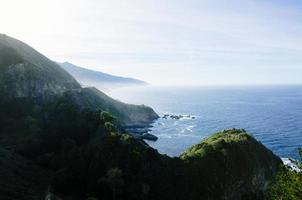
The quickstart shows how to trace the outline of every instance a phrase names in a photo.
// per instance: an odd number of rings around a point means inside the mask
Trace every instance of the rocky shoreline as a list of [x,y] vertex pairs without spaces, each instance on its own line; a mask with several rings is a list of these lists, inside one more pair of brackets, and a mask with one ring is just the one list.
[[138,139],[154,141],[157,141],[158,139],[159,138],[154,135],[149,133],[151,131],[152,125],[147,125],[149,126],[129,126],[125,127],[126,130],[129,134]]
[[[148,125],[136,125],[126,126],[125,128],[128,133],[134,137],[138,139],[153,141],[157,141],[158,139],[158,137],[150,133],[152,130],[150,129],[154,126],[150,125],[153,124],[151,123]],[[174,120],[189,119],[193,120],[197,118],[196,117],[189,114],[184,114],[186,115],[180,114],[178,115],[174,114],[170,114],[166,113],[158,118],[157,120],[161,118],[162,119],[170,119]],[[156,121],[155,119],[153,122]]]
[[164,119],[170,119],[168,118],[173,119],[179,120],[182,119],[194,119],[197,117],[193,116],[189,115],[190,114],[186,115],[183,115],[179,114],[181,115],[169,114],[165,114],[161,117]]

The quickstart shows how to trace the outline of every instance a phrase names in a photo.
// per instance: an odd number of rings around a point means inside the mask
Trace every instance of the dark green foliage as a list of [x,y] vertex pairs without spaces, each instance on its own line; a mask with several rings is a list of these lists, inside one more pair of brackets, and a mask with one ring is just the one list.
[[[110,114],[99,109],[95,111],[77,109],[77,103],[67,95],[39,104],[20,99],[1,103],[0,119],[6,126],[1,129],[1,144],[10,147],[14,145],[16,150],[22,154],[35,160],[40,164],[54,171],[51,188],[59,196],[77,197],[78,198],[95,197],[99,199],[127,199],[131,200],[152,199],[218,199],[222,198],[233,199],[244,197],[259,198],[260,191],[265,190],[267,184],[273,178],[279,159],[263,146],[242,130],[232,130],[219,133],[190,149],[179,158],[172,158],[159,154],[145,143],[128,135],[117,133],[121,131],[107,126],[118,122]],[[114,185],[110,180],[113,171],[118,173],[113,173]],[[16,140],[10,140],[13,134]],[[6,133],[10,133],[9,137]]]
[[[0,199],[44,199],[44,195],[50,190],[49,196],[57,195],[63,199],[86,199],[90,197],[106,200],[154,200],[171,199],[175,200],[224,199],[258,199],[264,196],[269,185],[274,179],[278,167],[281,163],[280,159],[244,131],[235,129],[221,132],[189,149],[179,158],[172,158],[160,154],[141,140],[136,139],[124,133],[123,126],[145,126],[158,117],[152,109],[143,105],[137,106],[122,103],[111,98],[94,88],[81,88],[77,82],[57,65],[24,43],[0,34],[0,175]],[[6,148],[5,153],[1,153],[2,148]]]
[[272,187],[271,192],[271,200],[301,200],[302,198],[302,173],[297,172],[293,171],[286,170],[282,172],[281,172],[277,175],[276,184]]
[[280,159],[249,135],[243,130],[232,129],[217,133],[200,143],[192,147],[181,155],[181,159],[185,161],[188,175],[183,188],[188,191],[186,193],[190,199],[214,199],[239,199],[244,197],[244,199],[263,199],[277,172],[282,163]]
[[0,147],[0,186],[0,200],[38,200],[45,199],[41,197],[44,196],[47,188],[50,182],[49,179],[52,175],[52,171],[42,168],[38,166],[33,162],[13,152]]
[[[271,196],[267,199],[274,200],[301,200],[302,198],[302,164],[298,162],[297,161],[297,166],[299,166],[301,171],[300,172],[289,170],[291,169],[286,169],[286,168],[279,172],[277,176],[276,183],[272,186],[271,191]],[[300,159],[302,159],[301,148],[298,149],[300,155]]]
[[66,95],[75,101],[80,108],[89,109],[94,109],[101,108],[102,110],[107,112],[119,121],[122,125],[127,126],[146,126],[159,117],[152,108],[142,105],[138,105],[126,104],[111,98],[102,92],[94,88],[84,88],[76,91],[69,91]]
[[3,55],[1,56],[0,57],[0,68],[8,67],[9,66],[15,64],[21,63],[24,60],[18,54],[17,52],[12,49],[8,47],[5,47],[0,45],[0,55]]
[[[33,103],[32,100],[18,99],[6,101],[2,99],[0,106],[0,119],[3,125],[0,131],[1,145],[9,148],[13,148],[20,153],[35,160],[43,166],[54,171],[51,189],[59,196],[76,197],[82,199],[89,197],[95,197],[99,199],[129,199],[133,200],[150,199],[233,199],[245,197],[255,199],[260,198],[273,177],[280,160],[262,145],[242,130],[231,130],[218,133],[201,143],[191,148],[179,158],[172,158],[161,155],[142,141],[137,140],[128,135],[117,133],[122,130],[111,128],[118,126],[116,120],[110,114],[99,109],[94,111],[89,109],[78,109],[78,103],[67,94],[53,99],[47,102]],[[113,186],[104,181],[108,176],[109,169],[118,169],[122,171],[121,179],[124,184],[118,184],[113,195]]]
[[98,133],[98,130],[102,131],[100,125],[99,112],[94,112],[87,110],[82,110],[76,109],[76,105],[72,101],[59,97],[47,103],[35,104],[30,100],[18,99],[6,101],[7,100],[0,99],[0,120],[3,125],[0,130],[0,145],[7,147],[14,146],[16,150],[24,155],[34,157],[47,153],[56,152],[61,147],[61,142],[67,139],[71,139],[78,145],[82,145],[88,141]]
[[120,192],[121,191],[123,186],[124,186],[124,182],[123,177],[122,170],[121,170],[117,168],[113,168],[109,169],[106,175],[100,179],[99,178],[99,183],[103,184],[107,186],[109,186],[112,191],[113,195],[112,199],[115,200],[116,200],[117,196]]
[[[161,155],[144,143],[135,139],[128,135],[113,133],[90,143],[88,148],[82,148],[86,159],[87,174],[83,178],[78,177],[75,179],[88,181],[84,184],[88,190],[81,195],[96,197],[100,199],[210,199],[262,199],[277,170],[277,168],[281,163],[280,159],[275,156],[268,150],[244,132],[240,130],[230,130],[215,135],[204,142],[210,145],[215,144],[211,148],[204,144],[199,148],[195,148],[196,152],[202,151],[207,153],[199,154],[194,154],[192,149],[188,151],[193,157],[171,158]],[[81,190],[74,185],[74,191],[69,191],[72,195]],[[112,178],[113,183],[108,180]]]
[[46,98],[54,94],[58,94],[70,89],[80,89],[80,85],[76,82],[74,78],[56,64],[29,46],[22,42],[7,36],[1,34],[0,37],[0,94],[9,97],[42,97]]
[[[14,101],[2,102],[0,118],[6,126],[1,129],[1,143],[7,147],[13,147],[20,153],[35,160],[41,165],[54,171],[51,187],[53,192],[59,196],[74,199],[78,198],[95,197],[99,199],[123,199],[128,200],[155,199],[215,199],[258,198],[265,187],[273,178],[279,159],[263,146],[241,130],[232,130],[219,133],[190,149],[182,155],[181,159],[168,157],[160,154],[145,143],[128,135],[117,133],[121,130],[108,128],[108,124],[115,124],[115,118],[99,109],[95,111],[78,109],[76,101],[66,95],[41,104],[19,99]],[[109,181],[113,171],[118,173],[113,173],[114,184]],[[13,134],[16,140],[11,140]]]

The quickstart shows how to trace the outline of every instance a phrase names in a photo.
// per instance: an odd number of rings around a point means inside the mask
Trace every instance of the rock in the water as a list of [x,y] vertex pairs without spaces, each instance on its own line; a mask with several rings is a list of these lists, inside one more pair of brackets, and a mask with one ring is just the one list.
[[158,136],[157,138],[155,135],[148,133],[146,133],[142,135],[142,138],[146,140],[149,140],[154,141],[158,140]]

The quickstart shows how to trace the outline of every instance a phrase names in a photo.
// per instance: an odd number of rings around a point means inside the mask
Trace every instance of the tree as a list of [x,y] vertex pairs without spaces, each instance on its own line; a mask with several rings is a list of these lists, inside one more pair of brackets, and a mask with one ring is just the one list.
[[111,188],[113,196],[113,200],[116,200],[116,198],[120,188],[124,185],[124,181],[122,177],[123,176],[122,172],[123,171],[118,168],[112,168],[108,170],[106,175],[99,180],[99,182],[103,183],[107,185]]
[[100,115],[101,122],[106,123],[104,122],[109,122],[113,123],[117,120],[109,113],[104,111],[102,111]]

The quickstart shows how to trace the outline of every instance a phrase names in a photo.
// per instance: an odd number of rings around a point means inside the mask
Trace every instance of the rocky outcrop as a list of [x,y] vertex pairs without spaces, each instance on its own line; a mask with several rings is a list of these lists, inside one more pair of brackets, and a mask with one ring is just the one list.
[[264,146],[243,130],[232,129],[220,132],[215,134],[209,138],[190,148],[181,155],[181,159],[187,164],[188,181],[195,184],[190,184],[188,190],[188,196],[197,197],[208,199],[263,199],[269,187],[274,180],[275,175],[282,165],[282,160]]

